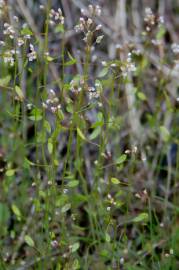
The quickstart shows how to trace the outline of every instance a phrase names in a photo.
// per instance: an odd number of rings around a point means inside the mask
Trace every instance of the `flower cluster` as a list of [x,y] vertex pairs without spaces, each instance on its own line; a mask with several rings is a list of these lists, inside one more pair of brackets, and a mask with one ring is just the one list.
[[[102,25],[100,24],[96,26],[94,21],[93,18],[95,15],[100,16],[101,14],[101,10],[99,6],[95,6],[89,5],[87,13],[85,10],[81,10],[82,15],[86,16],[84,17],[80,17],[79,22],[75,27],[75,31],[78,32],[82,32],[84,33],[84,37],[83,40],[88,44],[90,44],[92,40],[94,33],[102,29]],[[98,43],[99,44],[103,38],[103,35],[101,35],[96,38],[96,43]]]
[[4,29],[3,34],[7,36],[9,36],[10,39],[14,39],[15,35],[15,31],[12,25],[8,24],[9,23],[4,23]]
[[29,48],[30,46],[30,51],[27,55],[29,61],[31,62],[35,60],[36,60],[37,56],[37,54],[35,50],[33,45],[31,43],[30,45]]
[[145,10],[145,15],[144,20],[148,26],[146,28],[147,31],[150,31],[150,26],[156,25],[155,24],[156,20],[155,22],[155,16],[152,11],[151,8],[147,7]]
[[24,41],[23,39],[19,37],[17,40],[17,44],[19,48],[20,47],[23,46],[25,42]]
[[[9,36],[10,39],[15,39],[15,31],[14,26],[13,26],[8,23],[4,23],[4,28],[3,33],[5,36]],[[24,41],[31,38],[31,35],[29,34],[24,34],[26,35],[19,36],[17,39],[17,46],[20,47],[26,42]],[[19,20],[17,16],[15,16],[13,17],[16,22],[18,22],[18,20]],[[26,27],[26,23],[24,26],[23,24],[22,30]]]
[[29,34],[27,34],[22,37],[26,40],[30,40],[31,39],[31,35]]
[[123,63],[125,64],[121,67],[122,75],[123,77],[127,77],[128,74],[132,72],[135,72],[136,71],[136,67],[134,63],[132,62],[131,53],[128,53],[128,55],[126,63]]
[[[73,94],[77,95],[84,89],[86,89],[85,85],[84,84],[84,80],[85,79],[81,78],[77,80],[75,80],[75,79],[71,81],[70,85],[70,89]],[[99,98],[100,94],[100,88],[98,84],[99,83],[96,83],[94,88],[93,86],[88,86],[87,88],[87,93],[89,100],[95,99]]]
[[88,14],[92,17],[97,16],[101,16],[101,7],[99,5],[93,6],[95,5],[89,5],[88,8],[88,10],[81,9],[81,13],[85,16],[89,15]]
[[164,18],[161,16],[157,17],[159,16],[154,15],[151,9],[152,8],[147,7],[145,10],[145,14],[144,21],[146,24],[146,30],[147,32],[151,32],[151,31],[154,27],[156,25],[162,25],[164,22]]
[[73,80],[70,82],[70,89],[73,93],[77,95],[78,94],[81,92],[84,86],[84,80],[82,79],[79,80],[81,81]]
[[88,96],[90,100],[99,98],[99,94],[100,96],[99,90],[98,90],[94,87],[88,87]]
[[[26,24],[25,23],[22,27],[22,31],[20,35],[16,32],[14,26],[8,23],[4,23],[4,27],[3,34],[8,37],[16,43],[16,46],[20,48],[21,47],[25,44],[27,40],[31,39],[31,33],[30,31],[26,33],[26,30],[23,30],[27,27],[28,28]],[[15,49],[10,50],[10,49],[6,51],[5,50],[3,57],[5,63],[10,63],[10,66],[13,66],[15,61],[15,55],[19,54],[20,52],[18,49],[14,50]],[[30,62],[34,61],[37,57],[37,54],[35,50],[33,45],[30,42],[29,49],[29,53],[27,53],[27,57],[29,61]],[[17,16],[14,16],[13,18],[15,22],[18,22],[19,20]],[[4,47],[5,43],[4,41],[0,41],[0,45]],[[24,34],[23,32],[24,31]]]
[[171,47],[172,50],[174,54],[179,54],[179,44],[173,43]]
[[114,199],[111,194],[107,194],[107,199],[108,197],[109,203],[112,205],[107,207],[107,211],[110,211],[111,210],[111,206],[114,205],[115,207],[116,203]]
[[62,13],[62,11],[59,7],[57,11],[56,11],[53,9],[50,10],[50,14],[49,15],[50,19],[49,23],[52,25],[58,24],[62,24],[63,26],[64,22],[64,17]]
[[14,66],[15,60],[15,54],[18,54],[18,51],[13,50],[10,50],[6,51],[3,55],[4,64],[5,63],[10,64],[10,66]]
[[45,109],[50,109],[51,112],[54,113],[58,112],[61,108],[61,105],[59,104],[59,100],[57,96],[56,95],[56,94],[53,89],[50,89],[48,96],[48,100],[47,98],[46,102],[43,102],[42,105]]
[[42,10],[46,9],[45,8],[45,6],[41,4],[40,3],[39,8]]
[[137,48],[132,50],[132,54],[138,56],[142,54],[141,50]]

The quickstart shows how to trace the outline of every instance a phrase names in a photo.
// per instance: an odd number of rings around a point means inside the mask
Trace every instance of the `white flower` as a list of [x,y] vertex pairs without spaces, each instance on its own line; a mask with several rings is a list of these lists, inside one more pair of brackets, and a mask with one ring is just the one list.
[[107,65],[106,61],[103,61],[101,62],[102,66],[106,66]]
[[6,51],[3,57],[3,59],[5,63],[9,63],[11,65],[9,66],[14,66],[15,60],[13,56],[13,55],[12,51]]
[[101,8],[98,4],[95,9],[95,12],[97,16],[101,16],[101,11],[102,13]]
[[9,25],[11,24],[5,23],[4,24],[4,28],[5,28],[3,32],[3,34],[8,36],[12,39],[13,39],[15,35],[15,31],[13,27],[14,26]]
[[16,16],[13,16],[13,18],[17,23],[19,20],[20,19]]
[[60,8],[59,7],[57,11],[56,11],[53,9],[50,10],[49,17],[52,19],[48,22],[52,25],[54,25],[56,23],[64,24],[64,17],[62,16],[62,12]]
[[97,45],[98,44],[101,43],[102,39],[103,39],[104,35],[100,35],[102,36],[98,36],[96,40]]
[[42,10],[44,10],[44,5],[41,5],[38,7]]
[[94,98],[96,98],[96,100],[99,96],[99,91],[96,90],[95,87],[90,87],[88,88],[89,94],[88,95],[90,100]]
[[24,46],[24,40],[22,38],[18,38],[17,40],[17,44],[20,48],[23,44]]
[[5,45],[5,42],[4,41],[0,41],[0,45],[3,46]]
[[179,44],[173,43],[171,46],[171,48],[174,54],[179,54]]
[[26,39],[30,39],[32,37],[30,36],[32,35],[28,34],[23,37]]
[[111,66],[112,67],[116,67],[116,63],[112,63]]
[[102,27],[102,25],[100,23],[98,26],[97,24],[96,31],[99,31]]
[[35,50],[33,45],[31,43],[30,45],[30,50],[31,52],[27,54],[27,56],[30,62],[34,61],[35,59],[36,61],[37,55],[37,54]]

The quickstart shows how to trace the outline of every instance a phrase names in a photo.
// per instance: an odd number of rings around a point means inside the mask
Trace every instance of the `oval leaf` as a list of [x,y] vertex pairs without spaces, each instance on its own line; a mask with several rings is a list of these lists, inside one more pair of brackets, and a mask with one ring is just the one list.
[[102,69],[98,75],[99,78],[104,77],[106,74],[107,76],[108,71],[108,67],[106,67]]
[[61,212],[64,213],[68,211],[71,207],[71,204],[69,203],[67,204],[66,204],[62,207]]
[[169,140],[170,136],[170,134],[168,130],[165,126],[160,126],[160,130],[163,141],[167,142]]
[[77,133],[82,140],[86,140],[85,136],[84,135],[80,129],[78,127],[77,129]]
[[132,220],[135,222],[147,222],[149,217],[148,214],[149,213],[142,213],[140,214]]
[[21,101],[23,101],[24,97],[24,95],[20,87],[16,85],[15,88],[16,93]]
[[14,169],[10,169],[6,171],[6,176],[10,177],[14,175],[15,174],[15,170]]
[[114,178],[111,178],[111,182],[116,185],[121,183],[120,182],[117,178],[112,177]]
[[76,252],[79,248],[80,246],[79,242],[77,242],[72,245],[71,246],[71,251],[72,253]]
[[70,181],[67,185],[67,186],[72,188],[78,186],[79,185],[79,181],[77,180],[72,180],[74,181]]
[[50,139],[48,142],[48,146],[47,144],[49,154],[52,154],[53,150],[53,145]]
[[11,76],[9,75],[5,76],[7,77],[1,78],[0,79],[0,86],[7,86],[9,83],[11,79]]
[[29,235],[25,235],[24,239],[27,245],[31,247],[34,247],[35,245],[34,241],[33,240]]
[[14,204],[13,204],[11,208],[12,208],[13,213],[17,216],[18,220],[21,220],[21,213],[18,207]]
[[121,164],[126,161],[127,157],[127,155],[126,154],[122,154],[116,161],[117,164]]

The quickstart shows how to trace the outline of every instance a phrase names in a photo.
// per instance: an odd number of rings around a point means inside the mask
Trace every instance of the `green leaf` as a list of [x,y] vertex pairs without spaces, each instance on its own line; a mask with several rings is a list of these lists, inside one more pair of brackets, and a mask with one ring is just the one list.
[[68,203],[66,204],[62,207],[61,212],[64,213],[68,211],[71,207],[71,205],[72,204]]
[[48,55],[47,57],[46,55],[46,59],[48,62],[52,62],[54,59],[54,58]]
[[1,78],[0,79],[0,86],[7,86],[9,83],[11,79],[11,76],[9,75],[5,76],[7,77]]
[[101,127],[96,127],[90,135],[89,138],[91,140],[95,139],[97,136],[98,138],[98,136],[101,132]]
[[23,167],[26,169],[29,169],[31,167],[29,166],[33,166],[36,164],[32,162],[26,158],[25,158],[23,163]]
[[35,246],[35,244],[33,240],[29,235],[25,235],[24,239],[28,246],[33,247]]
[[92,126],[92,128],[101,127],[104,125],[104,118],[102,113],[100,111],[97,115],[97,119],[98,119]]
[[73,196],[72,200],[73,198],[73,205],[77,204],[75,205],[79,206],[80,203],[83,203],[88,201],[88,197],[84,195],[82,195],[78,193],[74,193]]
[[67,194],[63,194],[59,196],[56,201],[56,206],[58,207],[62,207],[66,202],[67,204],[68,198]]
[[102,36],[98,36],[96,40],[96,43],[99,44],[102,40],[104,36],[105,35],[100,35]]
[[163,141],[167,142],[169,140],[170,136],[170,134],[168,130],[165,126],[160,126],[160,130]]
[[140,100],[145,101],[147,100],[146,95],[142,92],[138,92],[137,95]]
[[15,90],[20,100],[23,101],[24,99],[24,95],[20,87],[16,85],[15,88]]
[[30,120],[33,121],[38,121],[42,120],[42,110],[37,108],[35,108],[31,111],[31,115],[29,117]]
[[38,132],[36,138],[37,138],[37,142],[40,143],[46,143],[46,134],[43,130],[40,132]]
[[14,214],[15,214],[19,221],[21,220],[21,213],[18,207],[17,207],[14,203],[11,207]]
[[45,191],[41,190],[39,190],[39,197],[44,198],[46,198],[46,194]]
[[0,203],[0,225],[5,225],[8,221],[10,217],[10,213],[9,209],[7,205],[3,203]]
[[87,140],[86,139],[84,135],[80,129],[78,127],[77,129],[77,133],[79,137],[83,140]]
[[76,59],[75,59],[65,62],[64,66],[70,66],[76,64],[77,60],[76,62]]
[[74,65],[77,61],[68,51],[68,55],[70,59],[69,61],[65,62],[65,66],[69,66]]
[[55,28],[55,33],[64,33],[64,26],[62,24],[58,24]]
[[75,187],[79,185],[79,181],[78,180],[75,180],[68,182],[67,186],[71,188]]
[[111,239],[110,235],[106,232],[105,237],[106,242],[108,242],[108,244],[111,240]]
[[106,67],[102,69],[98,75],[99,78],[106,76],[108,72],[108,67]]
[[79,248],[80,246],[79,242],[77,242],[72,245],[71,246],[71,251],[72,253],[76,252]]
[[99,112],[97,115],[97,117],[98,121],[102,121],[104,124],[104,117],[102,112]]
[[32,35],[33,34],[31,30],[27,27],[26,27],[22,29],[21,32],[22,35]]
[[34,166],[36,164],[32,162],[26,158],[25,157],[25,161],[29,164],[28,165]]
[[44,123],[44,128],[48,131],[46,132],[51,133],[51,127],[49,122],[45,120]]
[[135,222],[147,222],[149,218],[149,217],[148,213],[142,213],[140,214],[132,220]]
[[8,169],[6,172],[6,176],[10,177],[14,175],[15,174],[15,170],[13,169]]
[[[79,259],[75,259],[72,266],[72,269],[75,270],[81,269],[80,264],[78,260]],[[57,268],[57,270],[58,270],[58,269]]]
[[47,145],[49,154],[52,154],[53,150],[53,144],[50,138],[48,141],[48,144]]
[[117,178],[112,177],[111,180],[112,183],[116,185],[121,183],[120,182]]
[[[97,79],[96,81],[95,79],[95,84],[96,90],[101,92],[103,90],[103,86],[101,81]],[[100,113],[101,113],[101,112],[100,111]]]
[[166,30],[162,25],[159,29],[158,34],[157,32],[156,38],[157,40],[161,40],[164,36],[166,32]]
[[72,113],[73,113],[74,108],[72,103],[68,103],[67,107],[66,108],[67,112]]
[[126,154],[122,154],[116,161],[117,164],[121,164],[125,162],[127,158],[127,155]]

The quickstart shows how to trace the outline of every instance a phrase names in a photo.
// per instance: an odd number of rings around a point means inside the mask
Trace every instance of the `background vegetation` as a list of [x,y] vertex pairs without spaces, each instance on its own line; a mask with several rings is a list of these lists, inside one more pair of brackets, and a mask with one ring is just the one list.
[[178,152],[179,136],[179,101],[178,92],[179,62],[178,19],[179,5],[178,1],[158,0],[101,0],[97,1],[65,0],[32,1],[18,0],[0,0],[0,188],[0,270],[51,269],[90,269],[97,270],[124,269],[129,270],[160,269],[164,270],[179,269],[179,208],[178,203],[179,181],[179,156]]

